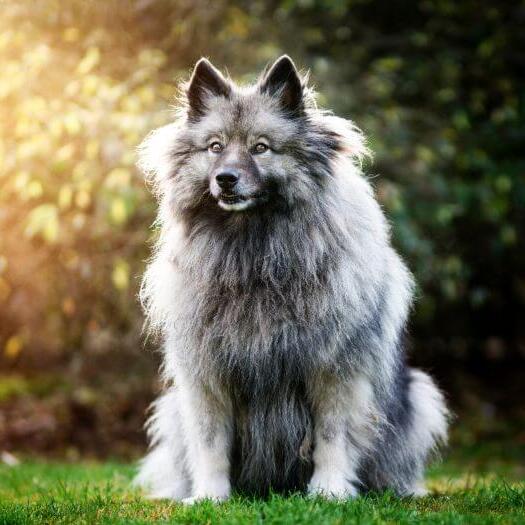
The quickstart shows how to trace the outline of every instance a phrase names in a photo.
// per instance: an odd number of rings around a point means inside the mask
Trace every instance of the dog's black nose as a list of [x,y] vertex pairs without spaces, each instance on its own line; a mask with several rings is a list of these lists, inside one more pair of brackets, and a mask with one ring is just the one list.
[[232,171],[224,171],[216,175],[216,179],[217,183],[221,189],[226,190],[232,189],[238,181],[238,176]]

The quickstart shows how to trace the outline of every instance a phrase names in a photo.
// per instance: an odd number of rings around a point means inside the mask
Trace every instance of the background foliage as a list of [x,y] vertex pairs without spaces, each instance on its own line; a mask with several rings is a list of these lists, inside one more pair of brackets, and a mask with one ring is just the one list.
[[376,157],[367,170],[374,178],[377,194],[392,221],[394,240],[416,274],[421,289],[413,318],[413,362],[433,368],[458,409],[476,408],[478,426],[498,431],[497,423],[524,397],[520,377],[525,356],[525,252],[524,248],[525,204],[525,5],[524,1],[483,4],[470,0],[454,1],[290,0],[272,1],[108,0],[101,2],[78,0],[1,1],[0,7],[0,327],[0,448],[77,452],[129,454],[144,439],[140,431],[144,410],[154,390],[155,357],[143,351],[142,318],[135,296],[152,234],[154,203],[134,165],[136,146],[149,130],[169,121],[176,80],[187,76],[192,63],[203,54],[241,80],[249,81],[266,63],[285,51],[310,72],[320,92],[318,103],[352,119],[365,131]]

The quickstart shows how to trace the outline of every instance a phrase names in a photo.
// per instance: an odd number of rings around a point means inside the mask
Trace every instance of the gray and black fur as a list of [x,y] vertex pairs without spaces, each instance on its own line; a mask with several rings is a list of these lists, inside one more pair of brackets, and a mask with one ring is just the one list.
[[392,489],[400,495],[421,493],[425,463],[437,442],[446,440],[447,413],[443,397],[428,375],[406,366],[403,339],[414,284],[408,270],[391,246],[388,225],[368,183],[360,171],[360,161],[367,153],[362,136],[353,124],[316,108],[313,94],[286,55],[265,72],[255,86],[238,87],[204,59],[197,63],[175,122],[150,134],[141,148],[141,165],[153,182],[160,208],[158,220],[162,232],[145,277],[141,295],[151,327],[163,336],[165,393],[155,404],[149,426],[152,449],[144,460],[137,480],[152,496],[193,501],[204,498],[227,499],[232,489],[251,494],[298,491],[338,498],[354,496],[365,490]]

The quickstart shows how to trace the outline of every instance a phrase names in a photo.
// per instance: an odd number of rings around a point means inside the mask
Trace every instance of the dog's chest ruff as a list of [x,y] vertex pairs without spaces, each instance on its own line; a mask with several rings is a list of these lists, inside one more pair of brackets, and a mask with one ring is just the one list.
[[331,365],[336,344],[334,336],[339,319],[336,308],[327,308],[323,315],[314,316],[308,309],[308,300],[295,301],[294,295],[276,295],[272,291],[260,291],[231,296],[226,294],[203,301],[205,308],[201,314],[200,339],[200,350],[211,371],[217,373],[223,382],[241,387],[246,394],[258,395],[265,391],[273,391],[284,383],[301,383],[316,371]]

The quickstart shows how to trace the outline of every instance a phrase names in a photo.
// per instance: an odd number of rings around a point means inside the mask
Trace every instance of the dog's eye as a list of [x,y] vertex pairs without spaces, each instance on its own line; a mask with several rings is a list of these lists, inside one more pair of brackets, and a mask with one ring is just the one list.
[[254,152],[258,154],[261,154],[266,152],[269,148],[266,144],[262,143],[257,143],[254,148]]
[[222,152],[223,148],[223,146],[221,143],[217,142],[214,142],[210,144],[208,148],[210,152],[214,153],[218,153]]

